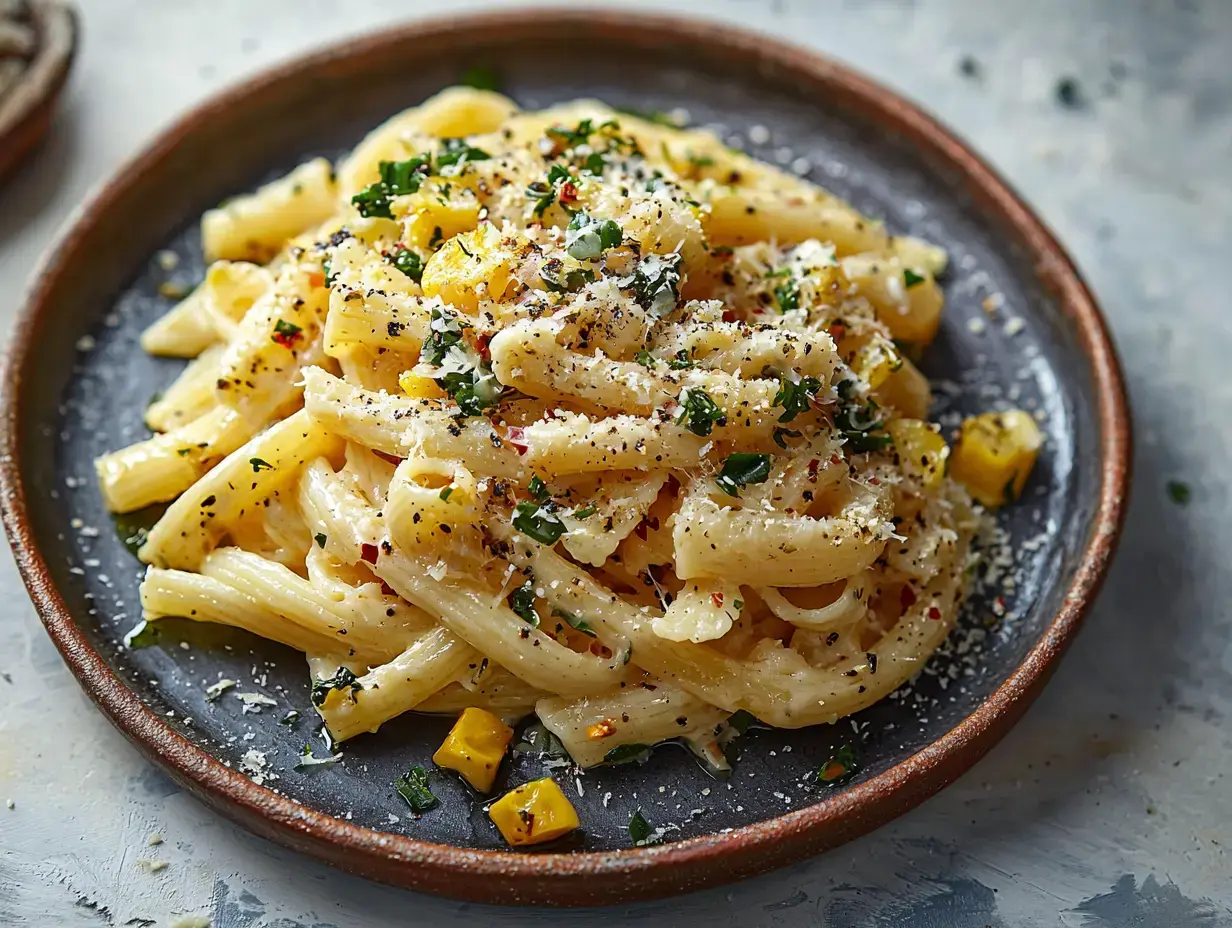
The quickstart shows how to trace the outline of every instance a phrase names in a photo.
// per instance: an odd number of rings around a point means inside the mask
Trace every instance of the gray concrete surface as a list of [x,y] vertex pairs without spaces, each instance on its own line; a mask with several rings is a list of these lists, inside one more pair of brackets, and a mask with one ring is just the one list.
[[[670,901],[567,914],[490,909],[437,900],[366,883],[272,846],[210,814],[140,758],[86,701],[39,626],[7,553],[0,557],[0,804],[0,909],[0,923],[37,926],[170,925],[191,914],[208,918],[214,927],[281,926],[694,924],[810,926],[1194,928],[1232,925],[1232,576],[1228,462],[1232,455],[1232,381],[1228,377],[1232,217],[1232,3],[1129,0],[807,2],[803,0],[624,1],[626,6],[694,12],[752,26],[831,52],[915,97],[972,140],[1036,206],[1069,246],[1105,304],[1126,364],[1139,431],[1136,488],[1126,537],[1108,585],[1073,651],[1041,700],[994,753],[944,793],[886,828],[818,859],[740,885]],[[232,80],[312,45],[415,15],[491,7],[497,3],[344,0],[87,0],[84,48],[49,145],[0,194],[0,316],[7,331],[31,265],[88,189],[181,110]],[[1065,75],[1079,80],[1081,106],[1062,106],[1054,90]],[[1166,482],[1182,480],[1193,490],[1188,506],[1169,501]],[[964,53],[979,60],[975,77],[959,73]]]

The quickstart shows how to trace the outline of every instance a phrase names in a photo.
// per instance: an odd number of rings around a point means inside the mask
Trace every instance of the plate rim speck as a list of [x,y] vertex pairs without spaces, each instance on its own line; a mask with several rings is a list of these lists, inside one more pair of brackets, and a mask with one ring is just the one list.
[[[418,21],[309,52],[226,90],[192,109],[118,170],[84,205],[38,267],[5,354],[0,405],[0,511],[20,572],[48,633],[84,689],[115,725],[149,758],[210,807],[275,842],[379,881],[471,901],[508,904],[589,905],[653,898],[711,886],[773,869],[866,833],[922,802],[968,769],[1010,729],[1038,694],[1072,640],[1102,582],[1123,526],[1131,472],[1131,421],[1119,363],[1100,310],[1069,256],[1017,194],[967,145],[915,104],[830,58],[759,34],[699,19],[620,12],[514,9],[499,12]],[[901,763],[824,801],[733,830],[647,848],[572,853],[535,853],[457,848],[363,828],[296,802],[255,783],[183,737],[118,678],[88,639],[56,586],[34,534],[20,465],[22,377],[27,358],[42,335],[45,305],[100,219],[142,175],[218,112],[247,105],[286,82],[359,61],[376,49],[470,36],[477,40],[524,29],[529,19],[540,27],[603,33],[637,47],[643,36],[742,55],[841,100],[875,123],[906,138],[936,162],[958,171],[975,202],[1012,232],[1035,265],[1039,280],[1071,323],[1088,365],[1098,423],[1099,489],[1088,538],[1058,612],[1008,679],[954,728]]]

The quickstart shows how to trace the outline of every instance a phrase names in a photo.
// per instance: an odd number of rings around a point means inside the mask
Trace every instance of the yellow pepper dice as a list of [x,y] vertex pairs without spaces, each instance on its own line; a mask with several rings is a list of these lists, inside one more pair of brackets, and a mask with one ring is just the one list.
[[575,809],[554,780],[549,777],[527,783],[507,793],[490,806],[489,815],[507,842],[514,847],[543,843],[554,840],[578,828],[580,824]]
[[437,766],[458,771],[477,791],[487,792],[491,789],[504,754],[513,737],[514,731],[494,715],[484,710],[472,707],[464,710],[441,746],[432,757]]
[[986,506],[993,508],[1014,501],[1020,495],[1034,465],[1042,442],[1042,436],[1032,416],[1023,410],[1012,409],[1004,412],[988,413],[966,419],[963,423],[959,442],[954,448],[950,471],[952,476],[967,487],[974,498]]
[[902,468],[906,474],[920,478],[925,488],[936,488],[945,477],[946,461],[950,454],[950,449],[936,426],[924,420],[903,418],[892,420],[887,427],[893,440]]
[[421,284],[425,297],[439,297],[445,302],[471,312],[476,312],[480,298],[480,284],[485,285],[483,296],[499,303],[518,284],[516,276],[517,249],[502,247],[502,233],[489,223],[471,231],[462,233],[448,240],[428,260],[424,268]]

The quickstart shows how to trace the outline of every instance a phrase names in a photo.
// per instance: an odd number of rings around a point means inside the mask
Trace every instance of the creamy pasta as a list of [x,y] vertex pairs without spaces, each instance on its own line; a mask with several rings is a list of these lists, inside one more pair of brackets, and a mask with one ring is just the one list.
[[[667,739],[681,739],[717,767],[734,712],[788,729],[837,721],[881,699],[917,673],[954,624],[977,516],[968,492],[947,476],[948,441],[926,420],[930,389],[911,360],[937,333],[945,253],[917,239],[896,236],[817,186],[727,148],[709,133],[672,128],[585,100],[528,113],[497,93],[454,87],[380,125],[336,165],[319,158],[203,217],[204,252],[212,264],[201,286],[144,334],[147,351],[194,360],[146,415],[155,436],[97,461],[103,497],[116,512],[171,501],[139,553],[149,567],[140,592],[147,622],[171,615],[234,625],[306,652],[314,704],[338,741],[374,730],[401,712],[485,709],[508,722],[535,713],[580,766],[616,761]],[[1016,433],[1014,476],[998,482],[998,451],[965,444],[965,469],[978,476],[987,506],[1020,491],[1039,439]]]

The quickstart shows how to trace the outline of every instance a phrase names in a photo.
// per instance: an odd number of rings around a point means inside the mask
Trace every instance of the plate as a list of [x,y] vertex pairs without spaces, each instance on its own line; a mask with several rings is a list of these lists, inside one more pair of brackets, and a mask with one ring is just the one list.
[[[0,481],[4,521],[26,584],[52,638],[92,699],[141,750],[205,803],[262,835],[373,879],[484,902],[578,905],[663,896],[761,872],[856,837],[912,807],[965,771],[1013,725],[1040,689],[1079,626],[1112,555],[1126,501],[1131,430],[1118,365],[1098,309],[1066,254],[1020,199],[965,145],[918,108],[837,63],[757,35],[699,22],[645,16],[538,11],[441,20],[389,30],[298,59],[210,100],[171,128],[99,190],[39,268],[8,359]],[[754,730],[743,740],[735,772],[725,783],[710,779],[684,750],[659,749],[646,765],[557,774],[578,806],[583,828],[568,844],[530,853],[504,850],[477,797],[443,774],[436,779],[442,807],[415,820],[391,784],[412,763],[427,763],[448,723],[411,714],[347,745],[342,763],[302,771],[293,766],[306,742],[317,743],[301,656],[243,635],[185,621],[167,626],[159,646],[130,651],[120,638],[137,621],[140,566],[123,542],[135,527],[113,523],[97,496],[91,459],[144,436],[141,410],[181,365],[142,354],[137,335],[203,274],[196,221],[201,211],[316,154],[337,155],[388,114],[421,100],[476,67],[496,70],[506,91],[528,108],[589,95],[638,111],[686,111],[692,124],[714,126],[730,144],[813,177],[896,231],[922,235],[950,250],[944,329],[926,359],[943,423],[1004,398],[1040,410],[1047,444],[1022,501],[1003,514],[987,560],[1002,579],[971,598],[950,641],[911,685],[848,721],[801,731]],[[843,744],[856,748],[860,770],[849,782],[828,791],[815,785],[815,769]],[[658,847],[632,849],[627,822],[637,809],[669,839]],[[540,759],[520,755],[503,769],[498,788],[544,774]],[[205,691],[221,674],[239,685],[211,703]],[[292,725],[279,723],[291,708],[302,714]]]
[[74,9],[59,0],[31,0],[29,24],[34,28],[36,47],[19,81],[0,97],[0,179],[7,177],[43,137],[49,126],[75,54],[78,28]]

